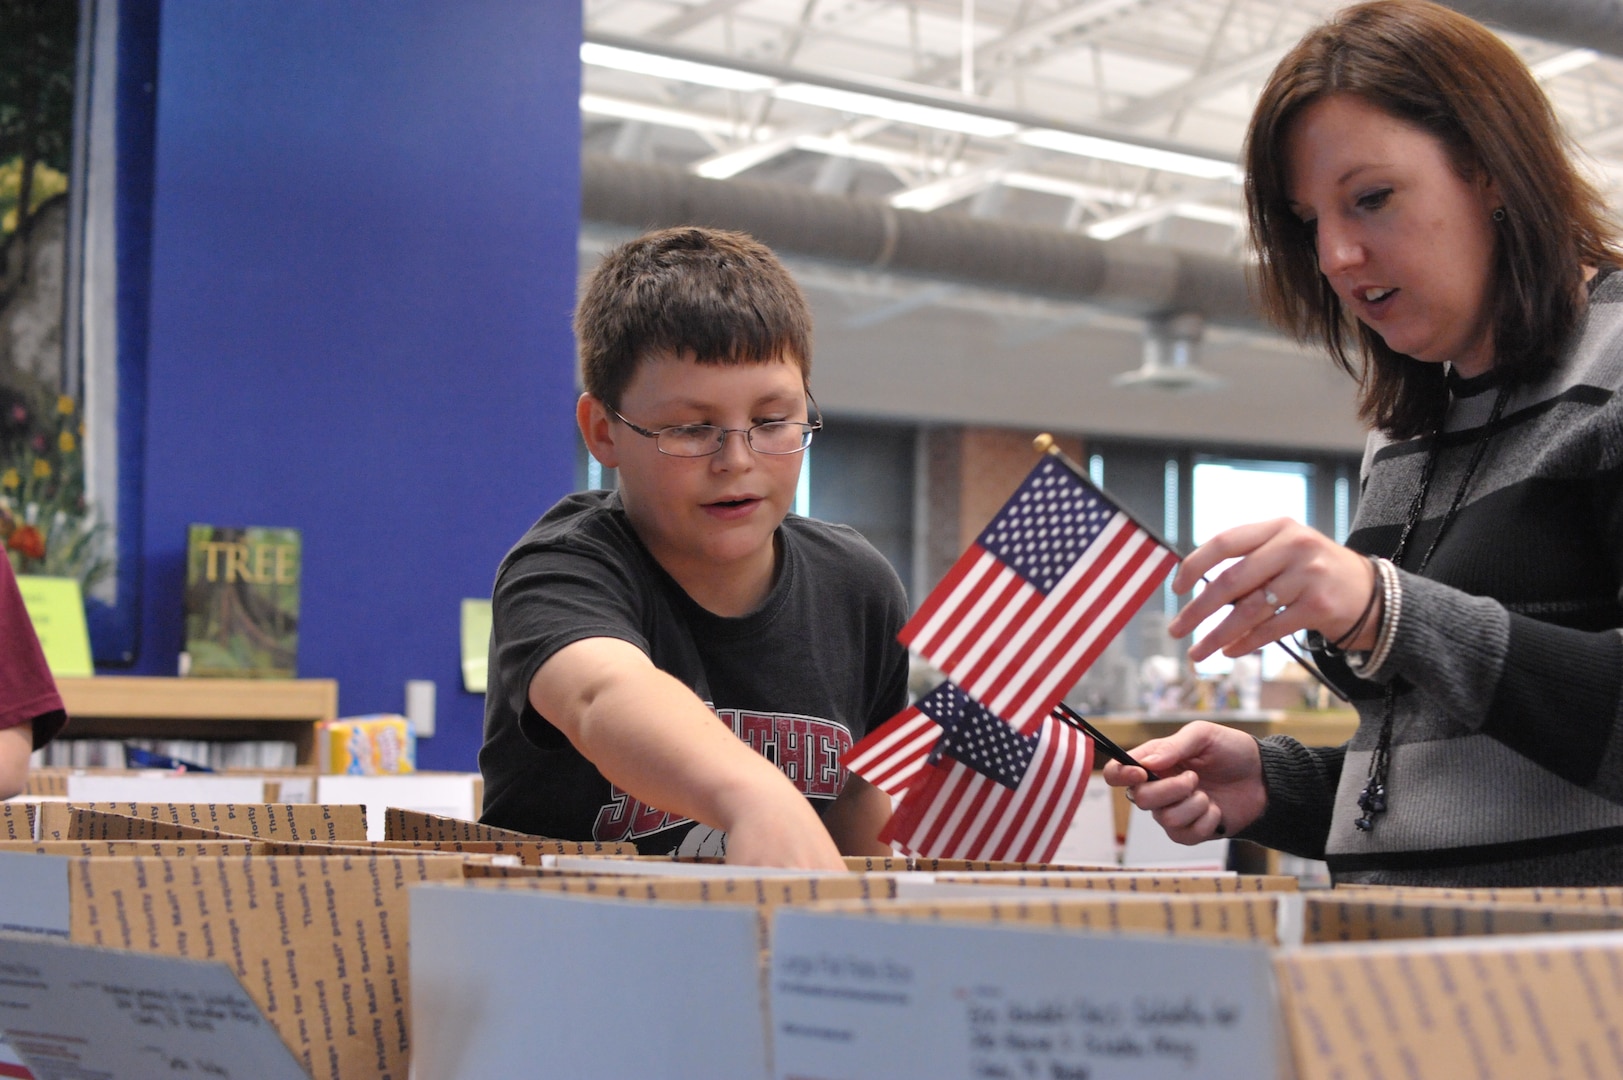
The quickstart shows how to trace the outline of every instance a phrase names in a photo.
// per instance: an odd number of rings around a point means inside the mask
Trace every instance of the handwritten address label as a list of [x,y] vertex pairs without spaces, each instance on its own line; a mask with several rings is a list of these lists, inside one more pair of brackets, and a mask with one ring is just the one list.
[[966,1026],[971,1052],[972,1076],[994,1078],[1044,1077],[1053,1080],[1088,1080],[1101,1062],[1155,1063],[1157,1072],[1184,1071],[1197,1076],[1203,1043],[1212,1032],[1235,1027],[1244,1012],[1244,1005],[1233,998],[1199,999],[1192,995],[1145,994],[1126,999],[1082,995],[1033,999],[1020,997],[1018,990],[982,986],[967,991]]
[[1261,945],[1027,929],[972,923],[908,923],[786,910],[776,915],[771,986],[776,1076],[851,1080],[961,1077],[967,1080],[1076,1080],[1265,1077],[1278,1073],[1283,1057],[1267,949]]

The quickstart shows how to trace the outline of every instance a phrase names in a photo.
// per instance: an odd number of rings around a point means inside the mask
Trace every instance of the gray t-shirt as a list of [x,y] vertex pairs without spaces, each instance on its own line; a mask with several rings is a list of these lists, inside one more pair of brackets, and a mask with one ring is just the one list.
[[905,707],[907,660],[896,636],[907,616],[906,596],[891,566],[854,529],[790,515],[777,532],[779,567],[772,589],[758,611],[736,618],[718,616],[699,606],[660,568],[633,531],[617,493],[600,491],[571,494],[551,509],[506,556],[497,574],[481,772],[485,781],[484,823],[562,839],[635,842],[642,853],[720,854],[722,835],[643,803],[609,783],[528,701],[527,690],[538,667],[565,645],[595,636],[622,639],[644,650],[655,665],[693,689],[739,737],[774,762],[823,813],[845,784],[839,758],[846,747]]

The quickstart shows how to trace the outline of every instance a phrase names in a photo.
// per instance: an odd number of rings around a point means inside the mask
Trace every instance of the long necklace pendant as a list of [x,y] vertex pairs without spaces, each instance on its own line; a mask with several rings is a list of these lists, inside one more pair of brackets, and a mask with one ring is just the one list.
[[1375,816],[1385,812],[1387,808],[1386,791],[1385,786],[1371,777],[1366,782],[1358,799],[1358,805],[1364,815],[1355,820],[1354,824],[1357,829],[1364,832],[1372,831],[1375,821]]

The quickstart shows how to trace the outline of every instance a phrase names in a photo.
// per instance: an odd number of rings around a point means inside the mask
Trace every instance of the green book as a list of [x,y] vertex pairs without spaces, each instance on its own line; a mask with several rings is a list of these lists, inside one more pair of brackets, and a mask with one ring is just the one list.
[[289,678],[295,676],[300,602],[301,538],[298,530],[289,528],[229,527],[194,524],[188,530],[187,571],[185,600],[186,650],[181,662],[181,673],[192,676]]

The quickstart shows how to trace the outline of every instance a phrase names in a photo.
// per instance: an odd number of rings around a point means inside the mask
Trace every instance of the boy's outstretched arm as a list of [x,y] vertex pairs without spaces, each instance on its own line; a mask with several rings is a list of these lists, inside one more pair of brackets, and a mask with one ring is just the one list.
[[657,668],[638,647],[616,638],[590,638],[567,645],[547,660],[530,680],[529,701],[611,782],[648,804],[727,832],[727,858],[730,863],[844,871],[840,852],[806,797],[771,763],[734,735],[685,684]]

